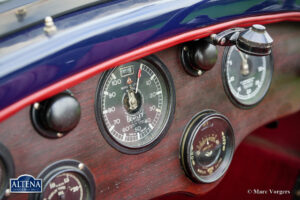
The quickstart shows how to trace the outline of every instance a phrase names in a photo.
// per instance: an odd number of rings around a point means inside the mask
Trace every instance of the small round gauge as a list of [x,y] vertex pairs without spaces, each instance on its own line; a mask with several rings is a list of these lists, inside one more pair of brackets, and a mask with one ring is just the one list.
[[231,162],[234,150],[234,133],[230,123],[226,117],[212,110],[206,110],[195,115],[186,127],[182,136],[180,146],[180,159],[181,165],[187,176],[193,181],[199,183],[209,183],[218,180],[227,170]]
[[50,181],[46,188],[45,187],[44,195],[44,199],[78,199],[83,200],[87,196],[88,190],[86,186],[87,186],[85,182],[81,177],[74,173],[67,172],[58,175]]
[[14,178],[15,169],[13,159],[8,149],[1,143],[0,144],[0,199],[4,199],[4,196],[8,196],[10,192],[9,191],[9,180],[10,178]]
[[263,99],[267,92],[270,86],[272,78],[273,68],[273,61],[272,54],[265,56],[255,56],[246,54],[237,49],[234,45],[230,47],[226,47],[224,52],[222,66],[222,78],[225,91],[227,95],[233,104],[241,108],[250,108],[256,105]]
[[78,161],[74,160],[61,160],[50,165],[41,172],[37,177],[43,179],[43,189],[42,193],[30,194],[29,199],[40,200],[59,200],[63,199],[82,200],[93,200],[94,198],[95,186],[92,174],[84,164]]
[[150,149],[156,145],[160,141],[167,131],[173,118],[175,107],[175,92],[172,78],[165,65],[155,56],[149,56],[142,59],[122,65],[108,71],[101,76],[96,93],[95,108],[95,112],[98,126],[102,134],[109,144],[121,152],[129,154],[134,154],[141,153]]

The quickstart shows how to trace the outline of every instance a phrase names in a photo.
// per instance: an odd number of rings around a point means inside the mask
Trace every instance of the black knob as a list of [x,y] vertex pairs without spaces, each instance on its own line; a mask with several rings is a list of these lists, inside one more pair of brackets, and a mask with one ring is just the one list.
[[265,26],[260,25],[256,24],[250,28],[240,33],[237,39],[236,44],[237,48],[242,51],[248,54],[260,56],[265,56],[270,54],[271,53],[271,49],[273,42],[273,40],[266,30]]
[[195,67],[206,71],[212,69],[212,68],[215,64],[217,60],[217,51],[216,46],[209,43],[205,41],[200,41],[202,42],[198,42],[196,47],[194,50],[193,58],[193,62]]
[[195,41],[187,43],[183,46],[181,53],[181,60],[185,70],[191,75],[196,76],[202,75],[202,73],[209,70],[213,68],[213,67],[216,63],[218,55],[217,49],[215,45],[211,44],[205,40],[197,40],[199,41]]
[[36,129],[41,135],[52,138],[56,138],[64,136],[77,126],[80,119],[81,112],[80,105],[76,98],[69,92],[63,92],[39,103],[35,103],[32,107],[31,112],[31,116],[33,124]]
[[72,96],[65,93],[64,93],[54,96],[47,106],[45,116],[46,125],[48,125],[48,127],[54,131],[61,132],[61,133],[68,132],[75,128],[79,121],[80,117],[80,106],[78,101]]

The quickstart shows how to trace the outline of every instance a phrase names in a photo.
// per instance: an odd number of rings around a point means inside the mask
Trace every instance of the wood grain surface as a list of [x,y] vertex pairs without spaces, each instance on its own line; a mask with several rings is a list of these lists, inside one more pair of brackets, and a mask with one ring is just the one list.
[[[176,89],[176,108],[174,120],[166,136],[158,145],[148,152],[137,155],[128,155],[120,153],[107,144],[98,129],[95,118],[94,109],[94,100],[96,88],[100,74],[70,89],[81,103],[82,115],[78,126],[66,136],[60,139],[48,139],[41,136],[35,131],[31,124],[28,107],[0,124],[0,141],[7,146],[13,156],[16,167],[16,176],[24,174],[38,175],[40,171],[52,162],[66,158],[79,160],[87,165],[93,174],[96,184],[96,199],[149,199],[169,192],[183,191],[198,194],[206,193],[216,186],[218,182],[210,184],[195,184],[188,179],[181,168],[178,158],[179,143],[184,127],[195,114],[205,109],[213,109],[228,117],[232,124],[235,131],[236,146],[252,131],[258,127],[277,118],[293,113],[300,110],[300,25],[295,23],[281,23],[268,26],[268,30],[274,41],[273,51],[275,67],[271,88],[264,100],[257,106],[249,110],[243,110],[236,107],[229,101],[224,91],[221,78],[221,64],[223,48],[219,48],[218,62],[212,70],[197,78],[187,75],[181,65],[178,46],[167,49],[156,54],[167,66],[172,75]],[[28,198],[26,194],[12,194],[10,199],[19,200]]]

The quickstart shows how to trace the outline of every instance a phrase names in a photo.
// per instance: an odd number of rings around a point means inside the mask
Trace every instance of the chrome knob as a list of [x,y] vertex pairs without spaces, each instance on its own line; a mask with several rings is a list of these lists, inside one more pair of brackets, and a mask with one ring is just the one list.
[[265,56],[270,54],[271,53],[271,49],[273,42],[273,40],[266,30],[266,28],[262,25],[255,24],[250,28],[240,33],[237,39],[236,44],[237,48],[245,53],[252,55],[261,56]]

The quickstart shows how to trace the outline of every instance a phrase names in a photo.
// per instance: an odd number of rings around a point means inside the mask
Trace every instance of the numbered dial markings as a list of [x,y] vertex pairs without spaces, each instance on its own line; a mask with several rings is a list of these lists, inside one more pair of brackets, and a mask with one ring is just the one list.
[[232,102],[236,105],[242,108],[248,108],[253,106],[260,102],[264,97],[269,89],[272,77],[273,68],[273,64],[272,55],[266,56],[253,56],[245,54],[238,50],[234,45],[230,47],[226,47],[224,54],[222,66],[222,74],[223,82],[226,93]]
[[181,164],[187,176],[196,182],[202,182],[207,183],[215,181],[223,175],[227,169],[231,161],[234,149],[234,134],[231,126],[228,120],[223,116],[213,111],[206,111],[196,115],[187,126],[182,137],[181,143],[180,156]]
[[43,200],[48,200],[65,199],[84,200],[87,196],[87,190],[86,185],[82,179],[78,174],[74,173],[62,173],[54,178],[45,188]]
[[28,199],[35,200],[66,200],[70,199],[75,200],[93,200],[95,196],[95,184],[93,176],[87,167],[82,163],[76,160],[67,159],[54,162],[45,168],[36,178],[42,179],[42,193],[30,193]]
[[109,71],[102,76],[100,80],[96,96],[96,116],[98,120],[98,124],[101,132],[110,144],[119,150],[126,153],[139,153],[137,152],[127,152],[133,149],[139,149],[144,152],[143,148],[151,144],[161,136],[166,127],[174,108],[173,91],[173,85],[169,73],[165,67],[161,62],[158,63],[148,59],[143,59],[119,66],[114,69]]

